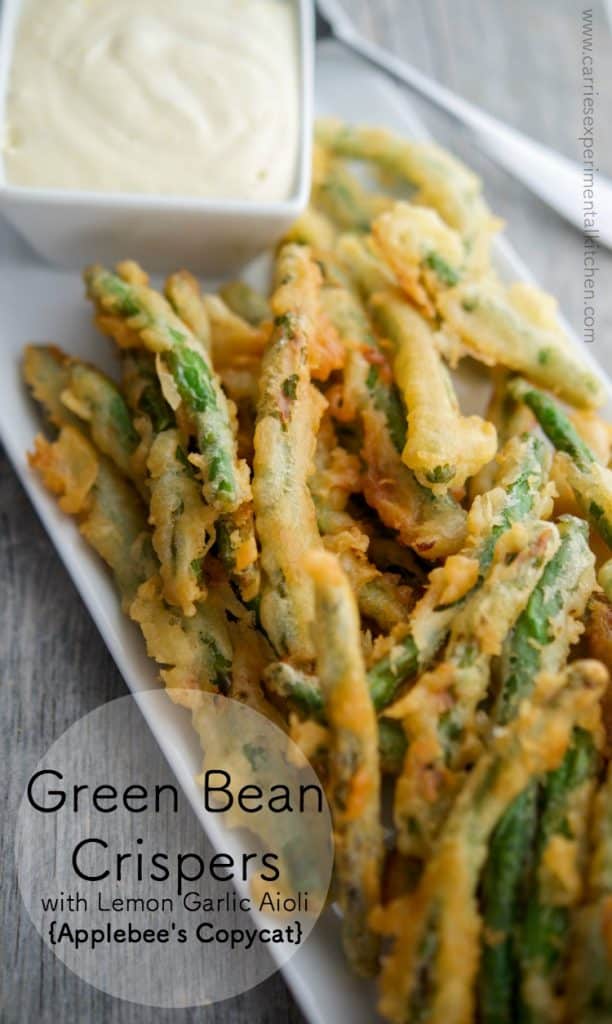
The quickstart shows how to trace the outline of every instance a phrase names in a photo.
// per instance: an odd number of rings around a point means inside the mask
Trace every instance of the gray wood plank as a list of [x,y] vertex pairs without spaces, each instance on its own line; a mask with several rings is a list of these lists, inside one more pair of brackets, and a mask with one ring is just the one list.
[[[1,907],[4,957],[2,1021],[8,1024],[37,1020],[42,1024],[80,1024],[84,1021],[135,1024],[195,1023],[240,1024],[302,1020],[280,978],[273,978],[248,995],[205,1010],[157,1011],[114,1000],[84,984],[53,958],[36,934],[20,904],[14,881],[11,826],[25,781],[40,755],[70,723],[97,705],[124,693],[124,684],[4,457],[0,458],[0,726],[7,782],[2,795],[4,827],[1,832],[4,896]],[[580,3],[570,0],[420,0],[344,0],[366,33],[485,109],[574,158],[579,157],[580,111]],[[544,286],[563,299],[563,309],[580,334],[581,330],[582,290],[582,239],[542,204],[475,150],[464,133],[421,100],[414,101],[435,136],[481,173],[491,206],[508,221],[508,234]],[[593,2],[599,97],[597,134],[600,168],[612,172],[612,79],[606,75],[612,53],[612,44],[601,1]],[[612,256],[601,252],[597,354],[612,358]]]

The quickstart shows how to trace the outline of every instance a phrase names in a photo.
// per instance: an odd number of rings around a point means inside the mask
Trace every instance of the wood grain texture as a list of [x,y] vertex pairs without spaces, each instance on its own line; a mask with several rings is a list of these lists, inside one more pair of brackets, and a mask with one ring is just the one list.
[[[280,977],[274,978],[247,995],[212,1008],[183,1011],[153,1010],[114,1000],[83,983],[55,960],[40,940],[22,909],[14,880],[12,826],[26,779],[42,753],[73,721],[101,703],[124,694],[124,684],[4,456],[0,462],[0,721],[6,780],[2,795],[3,936],[2,1024],[83,1024],[196,1024],[292,1024],[302,1019]],[[345,0],[345,4],[366,33],[485,109],[574,158],[579,158],[580,112],[580,12],[583,4],[570,0],[412,0]],[[490,205],[508,222],[508,235],[546,289],[561,297],[563,309],[580,335],[582,310],[582,240],[578,234],[476,150],[463,132],[423,101],[413,101],[438,140],[453,149],[482,175]],[[599,167],[612,176],[612,107],[612,77],[604,78],[612,56],[612,42],[602,3],[593,3],[599,98],[597,131]],[[598,337],[595,353],[612,369],[612,256],[601,251],[597,303]]]

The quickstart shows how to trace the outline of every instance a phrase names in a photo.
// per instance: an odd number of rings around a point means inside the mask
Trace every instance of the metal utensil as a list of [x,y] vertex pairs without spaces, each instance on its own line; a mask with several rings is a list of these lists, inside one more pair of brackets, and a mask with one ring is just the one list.
[[[362,36],[336,0],[316,0],[316,20],[317,38],[331,37],[404,84],[408,85],[470,129],[478,146],[500,166],[519,180],[561,216],[583,232],[587,232],[608,248],[612,248],[612,183],[605,177],[596,173],[591,180],[589,169],[557,153],[486,113],[426,76],[418,70]],[[585,223],[584,190],[593,189],[596,227]]]

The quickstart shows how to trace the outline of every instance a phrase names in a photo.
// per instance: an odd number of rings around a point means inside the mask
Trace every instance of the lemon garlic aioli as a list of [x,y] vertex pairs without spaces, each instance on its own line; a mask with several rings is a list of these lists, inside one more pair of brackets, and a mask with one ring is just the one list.
[[297,33],[294,6],[283,0],[24,0],[17,33],[9,84],[4,155],[7,180],[16,185],[116,192],[136,192],[268,201],[286,199],[292,190],[298,149],[299,109]]

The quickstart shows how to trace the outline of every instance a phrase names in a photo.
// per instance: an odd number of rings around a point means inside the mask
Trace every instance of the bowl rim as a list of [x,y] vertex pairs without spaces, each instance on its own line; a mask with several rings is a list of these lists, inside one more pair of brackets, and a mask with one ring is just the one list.
[[0,0],[0,206],[8,199],[13,206],[55,205],[61,207],[108,209],[136,209],[160,211],[190,211],[219,217],[227,215],[256,219],[267,217],[295,217],[307,206],[311,183],[312,149],[312,131],[314,103],[314,0],[283,0],[295,7],[297,32],[299,71],[299,110],[300,126],[294,185],[288,197],[280,200],[262,201],[232,198],[224,199],[174,194],[135,192],[116,192],[50,187],[19,186],[6,180],[1,141],[4,133],[6,106],[17,24],[23,0]]

